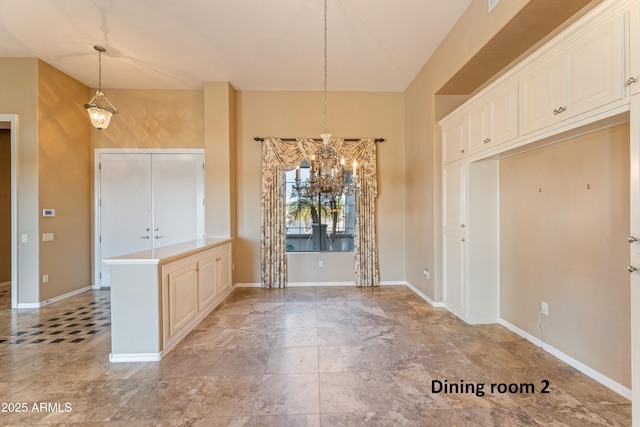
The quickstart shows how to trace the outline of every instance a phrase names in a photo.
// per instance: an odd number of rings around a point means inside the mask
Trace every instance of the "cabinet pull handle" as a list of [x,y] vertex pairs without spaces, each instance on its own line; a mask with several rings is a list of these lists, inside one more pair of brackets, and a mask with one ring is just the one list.
[[461,148],[460,153],[464,153],[465,151],[466,150],[462,149]]
[[483,142],[485,144],[487,144],[491,142],[491,139],[490,138],[486,138]]
[[629,273],[633,273],[639,270],[635,267],[633,266],[629,266],[628,265],[627,270]]
[[629,243],[633,243],[638,241],[638,238],[637,238],[633,236],[629,236],[631,237],[627,237],[629,238],[627,239]]
[[164,238],[164,236],[155,236],[155,239],[159,239]]
[[466,241],[465,238],[461,238],[461,242],[465,242]]
[[553,111],[553,115],[555,115],[559,114],[558,109],[554,109]]
[[150,239],[150,238],[147,234],[146,236],[142,236],[139,238],[144,239]]
[[465,224],[461,224],[461,228],[465,228]]
[[630,77],[626,80],[626,84],[629,85],[630,85],[637,82],[638,80],[638,78],[636,77]]
[[558,113],[559,114],[565,111],[567,109],[564,107],[559,107],[557,111]]

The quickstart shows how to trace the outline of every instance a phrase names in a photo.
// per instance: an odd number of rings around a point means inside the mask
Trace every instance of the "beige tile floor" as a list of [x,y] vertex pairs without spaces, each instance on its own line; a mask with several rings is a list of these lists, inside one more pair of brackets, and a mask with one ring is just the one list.
[[[0,291],[0,385],[0,425],[173,426],[425,426],[631,425],[630,402],[498,325],[469,326],[444,310],[431,307],[402,285],[372,289],[344,287],[291,288],[284,290],[237,289],[219,309],[210,315],[160,363],[109,364],[110,338],[108,314],[109,294],[106,290],[90,292],[35,310],[10,310],[8,291]],[[534,393],[501,393],[489,390],[491,384],[533,384]],[[482,395],[450,389],[454,386],[485,384]],[[435,393],[436,384],[446,384],[450,393]],[[549,381],[548,393],[541,393],[545,381]],[[25,403],[26,412],[14,412]]]

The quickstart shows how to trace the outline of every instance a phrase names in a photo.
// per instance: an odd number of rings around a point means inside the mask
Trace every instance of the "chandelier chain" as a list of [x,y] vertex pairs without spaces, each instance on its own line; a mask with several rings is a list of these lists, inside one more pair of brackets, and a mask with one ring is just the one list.
[[98,50],[99,56],[99,72],[98,87],[98,91],[102,92],[101,91],[101,67],[101,59],[102,51],[100,50]]
[[324,3],[324,84],[323,88],[324,98],[324,134],[328,133],[328,109],[327,92],[328,88],[327,85],[328,63],[327,46],[327,0],[325,0]]

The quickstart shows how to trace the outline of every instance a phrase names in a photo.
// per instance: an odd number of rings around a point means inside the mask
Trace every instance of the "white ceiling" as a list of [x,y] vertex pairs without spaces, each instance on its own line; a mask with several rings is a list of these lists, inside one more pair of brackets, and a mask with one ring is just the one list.
[[[98,55],[92,46],[98,44],[108,49],[102,58],[102,88],[153,89],[201,89],[203,82],[227,81],[240,90],[321,90],[323,85],[323,0],[0,0],[0,57],[37,57],[91,87],[97,87]],[[328,0],[328,90],[347,91],[404,91],[472,0]]]

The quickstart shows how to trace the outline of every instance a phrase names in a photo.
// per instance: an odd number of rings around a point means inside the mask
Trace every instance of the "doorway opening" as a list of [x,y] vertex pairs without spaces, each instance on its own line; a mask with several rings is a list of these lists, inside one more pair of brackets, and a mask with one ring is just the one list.
[[17,261],[18,255],[17,238],[17,170],[16,166],[17,156],[17,115],[0,114],[0,304],[8,309],[10,293],[10,308],[18,308],[18,272]]

